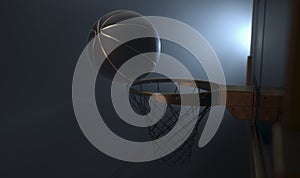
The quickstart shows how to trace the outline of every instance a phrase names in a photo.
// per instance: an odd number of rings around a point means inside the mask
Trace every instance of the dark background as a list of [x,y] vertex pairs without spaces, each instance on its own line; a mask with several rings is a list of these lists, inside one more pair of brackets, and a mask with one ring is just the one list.
[[[88,1],[78,0],[74,1],[68,0],[61,1],[45,0],[16,0],[14,1],[1,1],[1,64],[0,77],[1,81],[0,90],[1,103],[0,122],[0,177],[128,177],[250,177],[249,149],[247,123],[233,119],[229,113],[226,114],[219,130],[210,143],[204,148],[194,147],[192,157],[189,163],[179,166],[167,166],[158,161],[146,163],[128,163],[113,159],[103,154],[90,144],[79,129],[72,107],[71,89],[73,72],[78,58],[86,43],[88,32],[95,21],[109,11],[120,9],[127,9],[134,10],[144,15],[153,15],[170,17],[183,21],[200,31],[209,41],[221,60],[228,83],[244,84],[245,78],[246,59],[249,54],[249,45],[246,39],[241,39],[240,34],[250,29],[251,15],[251,0],[232,0],[220,1],[216,0],[184,1],[99,1],[93,0]],[[197,73],[197,69],[190,69]]]

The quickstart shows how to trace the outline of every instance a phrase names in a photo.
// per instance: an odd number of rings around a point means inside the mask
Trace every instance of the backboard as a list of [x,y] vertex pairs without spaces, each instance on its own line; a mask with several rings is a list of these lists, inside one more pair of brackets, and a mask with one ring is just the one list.
[[[254,0],[253,5],[252,33],[251,48],[251,85],[254,86],[255,100],[253,108],[257,108],[254,111],[255,130],[252,132],[256,134],[258,146],[261,156],[261,170],[256,170],[252,171],[256,174],[252,177],[271,177],[278,176],[277,171],[281,172],[283,168],[277,166],[283,156],[281,152],[275,154],[276,150],[280,149],[285,146],[281,143],[277,146],[276,143],[279,139],[273,135],[277,129],[274,129],[274,125],[263,120],[260,107],[268,105],[262,101],[261,94],[269,88],[282,90],[283,97],[285,92],[287,81],[287,68],[289,64],[290,51],[289,47],[291,42],[292,20],[292,0],[282,1]],[[253,155],[257,154],[257,150],[252,151],[254,170],[256,159]],[[278,119],[284,120],[283,109],[279,111],[280,114]],[[280,104],[283,105],[284,97]],[[266,111],[270,113],[275,111]],[[280,164],[283,165],[282,161]]]
[[[263,90],[267,88],[275,88],[282,89],[285,87],[286,71],[288,52],[288,45],[290,37],[290,19],[291,13],[290,6],[288,1],[281,3],[273,1],[261,0],[254,0],[253,9],[252,37],[251,48],[252,63],[251,82],[255,89],[255,91],[258,95]],[[261,100],[258,97],[256,104],[259,105]],[[257,113],[254,119],[259,120],[259,116]]]

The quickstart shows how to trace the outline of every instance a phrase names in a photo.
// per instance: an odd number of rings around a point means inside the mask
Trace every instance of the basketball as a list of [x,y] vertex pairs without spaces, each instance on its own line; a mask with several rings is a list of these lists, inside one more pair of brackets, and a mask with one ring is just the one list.
[[[89,34],[88,39],[89,46],[88,51],[91,63],[99,73],[101,77],[112,81],[117,72],[123,77],[122,81],[133,81],[134,79],[119,70],[122,65],[135,56],[140,55],[139,60],[145,60],[141,62],[147,62],[147,65],[139,66],[134,66],[134,68],[141,67],[148,68],[145,70],[152,70],[158,61],[161,48],[161,43],[157,32],[151,23],[147,19],[147,18],[133,11],[121,10],[108,13],[98,20],[93,26]],[[100,62],[100,57],[105,59],[103,63]]]

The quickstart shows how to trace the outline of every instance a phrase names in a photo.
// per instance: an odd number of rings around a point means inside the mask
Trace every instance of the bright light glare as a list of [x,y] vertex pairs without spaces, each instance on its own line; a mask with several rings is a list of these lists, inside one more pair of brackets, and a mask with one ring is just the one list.
[[242,46],[249,52],[250,52],[251,36],[251,25],[245,25],[241,27],[237,35],[239,42],[241,45]]

